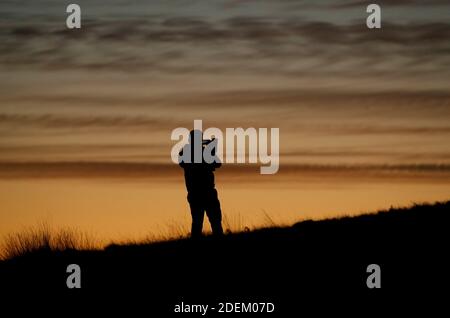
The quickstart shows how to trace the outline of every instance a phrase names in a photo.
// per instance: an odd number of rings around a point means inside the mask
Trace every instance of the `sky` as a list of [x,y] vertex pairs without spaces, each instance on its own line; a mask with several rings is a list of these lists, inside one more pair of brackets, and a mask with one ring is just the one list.
[[170,162],[171,132],[176,127],[192,128],[194,119],[202,119],[204,127],[280,128],[280,172],[272,176],[261,176],[255,167],[227,165],[215,174],[223,208],[231,223],[242,225],[260,225],[267,221],[267,215],[279,222],[289,223],[306,218],[319,218],[361,213],[395,205],[447,199],[450,188],[450,90],[450,6],[447,1],[390,0],[376,2],[382,7],[382,29],[370,30],[365,26],[367,1],[349,0],[313,1],[275,0],[193,1],[78,1],[82,11],[82,27],[79,31],[66,29],[65,1],[14,1],[0,2],[0,235],[46,220],[58,226],[71,226],[91,231],[106,239],[140,237],[149,232],[170,231],[172,224],[189,224],[189,213],[181,169]]

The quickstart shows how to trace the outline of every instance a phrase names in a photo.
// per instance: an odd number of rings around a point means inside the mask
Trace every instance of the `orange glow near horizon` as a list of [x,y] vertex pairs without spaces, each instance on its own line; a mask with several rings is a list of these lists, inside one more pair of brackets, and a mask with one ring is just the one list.
[[[54,228],[73,228],[89,233],[104,242],[139,239],[153,235],[172,236],[176,234],[172,228],[183,229],[186,233],[189,229],[190,215],[183,183],[165,183],[158,182],[61,179],[43,180],[0,181],[0,197],[3,211],[9,212],[1,218],[0,235],[20,231],[23,227],[34,226],[42,221],[50,223]],[[348,182],[334,178],[328,183],[325,178],[321,181],[298,183],[287,182],[283,184],[266,185],[250,184],[238,185],[228,182],[217,185],[226,222],[225,226],[235,230],[271,225],[267,216],[278,225],[289,225],[304,219],[317,219],[370,212],[395,206],[404,206],[420,202],[429,202],[446,200],[450,191],[450,182],[420,182],[416,183],[394,182],[380,180],[373,182]]]

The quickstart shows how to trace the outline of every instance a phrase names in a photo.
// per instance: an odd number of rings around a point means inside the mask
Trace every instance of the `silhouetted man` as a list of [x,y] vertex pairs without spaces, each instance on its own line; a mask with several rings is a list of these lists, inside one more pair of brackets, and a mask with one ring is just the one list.
[[189,143],[184,146],[179,155],[179,164],[184,170],[185,182],[188,194],[187,197],[190,207],[192,218],[191,237],[196,238],[202,236],[202,230],[205,211],[212,227],[213,235],[219,236],[223,234],[221,219],[221,210],[217,192],[215,188],[214,173],[215,169],[220,167],[221,164],[213,152],[212,154],[216,160],[211,163],[204,162],[203,151],[205,147],[212,140],[204,141],[202,132],[199,130],[191,130],[189,137]]

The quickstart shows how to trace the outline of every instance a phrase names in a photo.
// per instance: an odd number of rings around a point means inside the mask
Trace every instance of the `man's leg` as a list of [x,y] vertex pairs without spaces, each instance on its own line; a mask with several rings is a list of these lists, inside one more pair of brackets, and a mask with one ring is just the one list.
[[204,215],[204,209],[202,205],[195,197],[189,196],[188,195],[188,200],[190,207],[192,219],[191,233],[191,237],[193,238],[197,238],[202,236],[202,231]]
[[215,189],[209,193],[206,200],[206,212],[211,225],[212,231],[214,236],[219,236],[223,234],[223,230],[221,220],[222,222],[222,217],[220,203],[216,189]]

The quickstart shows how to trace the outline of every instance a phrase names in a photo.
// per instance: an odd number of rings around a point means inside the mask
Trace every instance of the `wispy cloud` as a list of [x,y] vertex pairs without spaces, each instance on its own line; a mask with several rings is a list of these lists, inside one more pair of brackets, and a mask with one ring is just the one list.
[[[377,0],[376,3],[382,7],[388,7],[397,6],[401,7],[416,6],[423,6],[444,5],[448,5],[448,1],[444,0],[431,0],[427,1],[415,0]],[[347,1],[340,1],[334,4],[333,7],[343,8],[358,7],[362,7],[362,6],[366,7],[370,4],[375,2],[370,0],[349,0]]]
[[303,76],[314,73],[339,72],[343,76],[356,73],[369,74],[382,70],[388,76],[395,69],[401,69],[405,76],[414,72],[433,72],[437,74],[447,74],[448,70],[450,46],[450,23],[408,24],[384,23],[382,31],[369,31],[363,23],[343,25],[327,22],[312,22],[273,18],[253,18],[244,16],[213,22],[199,18],[156,18],[152,21],[133,20],[125,22],[110,21],[86,23],[81,31],[73,32],[54,27],[37,25],[2,27],[0,33],[1,44],[0,55],[2,62],[0,67],[7,69],[18,67],[52,69],[71,69],[131,71],[148,71],[172,74],[195,73],[207,73],[217,71],[240,74],[245,73],[287,74]]
[[104,128],[118,128],[118,127],[127,129],[134,128],[144,128],[149,131],[154,130],[160,130],[160,129],[174,126],[175,124],[170,122],[168,119],[164,120],[142,116],[90,116],[86,115],[82,116],[73,115],[65,116],[50,114],[35,115],[15,114],[0,114],[0,125],[35,126],[46,128],[51,128],[55,129],[62,128],[67,129],[80,128],[95,128],[99,129]]
[[[275,182],[299,182],[315,180],[319,181],[324,179],[343,178],[347,181],[355,181],[383,179],[396,180],[406,179],[444,181],[448,182],[450,178],[450,166],[445,164],[399,165],[317,165],[292,164],[283,166],[278,173],[269,179],[259,174],[259,165],[224,165],[217,175],[221,182],[236,182],[236,178],[239,177],[239,183],[269,182],[271,185]],[[174,164],[157,164],[121,162],[28,162],[20,163],[0,162],[0,179],[29,179],[78,178],[99,179],[103,178],[127,180],[135,180],[144,179],[156,181],[161,180],[167,182],[182,182],[183,176],[181,168]]]

